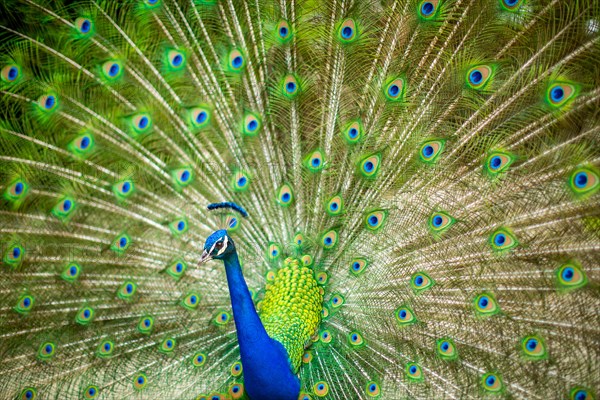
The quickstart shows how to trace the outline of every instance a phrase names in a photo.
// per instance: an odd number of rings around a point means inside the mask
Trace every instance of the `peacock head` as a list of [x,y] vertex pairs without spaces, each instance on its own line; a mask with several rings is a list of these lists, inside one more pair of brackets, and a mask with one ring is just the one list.
[[200,264],[212,259],[223,259],[235,251],[235,246],[233,240],[228,235],[225,229],[214,231],[206,240],[203,253],[201,257]]
[[[230,254],[235,253],[235,246],[233,240],[228,235],[226,229],[221,229],[212,233],[206,240],[203,253],[201,257],[200,264],[212,259],[217,259],[221,260],[226,258]],[[207,210],[228,209],[232,209],[238,212],[244,217],[248,215],[244,208],[237,204],[232,202],[223,202],[219,203],[212,203],[207,206]]]

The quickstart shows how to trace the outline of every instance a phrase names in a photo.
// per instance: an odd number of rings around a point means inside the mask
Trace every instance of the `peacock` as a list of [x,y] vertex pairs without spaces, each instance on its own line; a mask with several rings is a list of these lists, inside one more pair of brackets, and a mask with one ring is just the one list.
[[247,399],[251,400],[386,399],[553,399],[594,400],[600,393],[600,0],[2,0],[0,4],[0,399]]

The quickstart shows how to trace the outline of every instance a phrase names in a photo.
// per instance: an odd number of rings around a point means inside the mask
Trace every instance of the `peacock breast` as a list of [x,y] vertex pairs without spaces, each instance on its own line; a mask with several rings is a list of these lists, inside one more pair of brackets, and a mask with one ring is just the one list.
[[265,295],[260,310],[260,317],[268,335],[282,344],[288,353],[291,368],[294,373],[299,369],[305,346],[317,329],[320,321],[323,298],[311,269],[300,265],[299,260],[289,258],[285,260],[284,267],[278,271],[273,282],[267,285]]

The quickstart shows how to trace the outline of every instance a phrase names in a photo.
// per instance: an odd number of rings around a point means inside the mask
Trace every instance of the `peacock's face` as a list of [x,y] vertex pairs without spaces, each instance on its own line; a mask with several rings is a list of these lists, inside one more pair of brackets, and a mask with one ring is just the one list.
[[210,235],[205,242],[204,249],[200,262],[201,263],[205,262],[211,259],[221,259],[225,258],[228,254],[232,253],[235,249],[233,241],[227,234],[226,230],[222,229],[215,232]]

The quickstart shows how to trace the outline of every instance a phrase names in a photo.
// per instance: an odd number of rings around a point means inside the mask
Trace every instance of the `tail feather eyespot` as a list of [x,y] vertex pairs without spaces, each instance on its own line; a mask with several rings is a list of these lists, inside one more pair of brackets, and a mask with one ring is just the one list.
[[353,19],[346,19],[339,25],[338,30],[338,38],[341,43],[351,43],[357,40],[359,35],[358,28],[357,30],[357,25]]
[[113,341],[108,339],[104,339],[106,340],[101,341],[96,351],[96,355],[101,358],[107,358],[112,356],[114,352],[115,345]]
[[437,353],[440,358],[444,360],[454,360],[458,357],[458,353],[455,346],[453,341],[448,338],[443,338],[445,339],[440,339],[436,341],[436,347]]
[[284,20],[281,20],[277,25],[275,31],[276,29],[276,35],[280,43],[286,43],[290,41],[293,35],[292,29],[288,22]]
[[117,292],[117,296],[121,299],[126,300],[130,300],[135,294],[137,287],[137,286],[134,281],[127,280],[120,286]]
[[27,294],[20,296],[14,308],[14,310],[18,313],[23,315],[27,315],[32,309],[35,301],[34,297],[28,294]]
[[242,132],[247,136],[256,136],[259,132],[262,127],[262,123],[260,119],[257,114],[253,113],[247,113],[243,120],[243,127]]
[[186,56],[184,52],[174,49],[170,49],[172,50],[167,51],[166,57],[166,61],[167,65],[171,70],[176,71],[180,70],[184,68],[186,63]]
[[4,82],[12,84],[18,82],[22,76],[21,69],[17,64],[10,64],[3,67],[0,72],[0,77],[2,80]]
[[480,90],[484,89],[492,79],[494,70],[492,66],[486,65],[479,65],[471,68],[467,73],[466,78],[466,82],[469,87],[473,89]]
[[88,385],[83,391],[83,398],[87,400],[97,399],[100,393],[100,389],[95,385]]
[[412,362],[405,365],[405,372],[407,376],[411,381],[415,382],[419,382],[423,380],[424,378],[423,372],[421,366],[416,363]]
[[88,36],[93,33],[94,29],[94,23],[91,19],[84,17],[80,17],[75,20],[74,24],[80,36]]
[[124,69],[122,63],[118,60],[110,60],[103,63],[101,67],[102,75],[106,81],[110,82],[114,82],[118,80],[122,77]]
[[228,67],[230,72],[236,72],[238,73],[244,70],[246,64],[246,60],[244,55],[238,49],[234,49],[229,53],[228,58]]
[[421,1],[419,5],[418,12],[421,19],[426,20],[431,20],[435,18],[439,11],[439,6],[440,0],[427,0],[425,1]]
[[154,324],[154,319],[152,316],[146,315],[141,317],[138,323],[137,328],[140,333],[145,334],[150,334],[153,328]]
[[394,78],[384,86],[384,93],[387,99],[392,102],[402,101],[405,91],[405,82],[404,78]]

